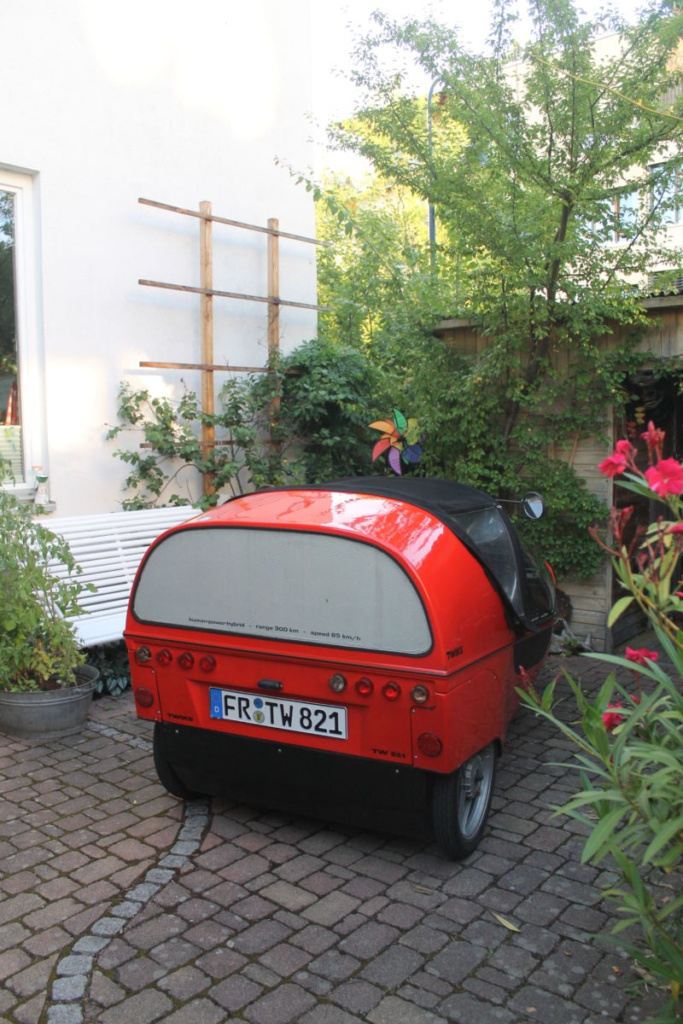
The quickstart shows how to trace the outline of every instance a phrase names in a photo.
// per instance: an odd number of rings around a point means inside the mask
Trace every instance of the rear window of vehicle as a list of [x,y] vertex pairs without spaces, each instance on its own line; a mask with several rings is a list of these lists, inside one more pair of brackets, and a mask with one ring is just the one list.
[[420,596],[406,572],[389,554],[371,544],[339,536],[295,531],[224,527],[181,530],[170,535],[153,549],[144,565],[134,593],[132,608],[135,618],[146,623],[183,628],[418,656],[428,653],[432,645],[431,629]]

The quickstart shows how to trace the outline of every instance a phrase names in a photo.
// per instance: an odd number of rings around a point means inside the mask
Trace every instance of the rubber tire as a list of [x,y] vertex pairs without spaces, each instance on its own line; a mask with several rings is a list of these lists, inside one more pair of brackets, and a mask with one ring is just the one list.
[[177,776],[168,759],[164,749],[162,728],[161,723],[157,722],[154,724],[153,739],[153,756],[155,768],[159,779],[162,785],[171,795],[183,800],[195,800],[202,795],[188,789]]
[[491,743],[465,762],[453,774],[435,777],[432,802],[433,826],[437,841],[444,852],[452,859],[459,860],[471,854],[477,847],[483,835],[491,803],[495,778],[497,749],[495,743]]

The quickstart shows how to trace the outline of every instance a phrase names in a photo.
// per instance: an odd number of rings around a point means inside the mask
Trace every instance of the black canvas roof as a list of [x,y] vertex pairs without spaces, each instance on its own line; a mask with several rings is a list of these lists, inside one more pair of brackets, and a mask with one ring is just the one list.
[[469,486],[451,480],[393,476],[395,477],[365,477],[349,478],[312,485],[306,485],[304,489],[340,491],[390,497],[409,502],[434,513],[440,518],[444,514],[451,515],[455,513],[490,507],[496,505],[496,501],[487,494]]

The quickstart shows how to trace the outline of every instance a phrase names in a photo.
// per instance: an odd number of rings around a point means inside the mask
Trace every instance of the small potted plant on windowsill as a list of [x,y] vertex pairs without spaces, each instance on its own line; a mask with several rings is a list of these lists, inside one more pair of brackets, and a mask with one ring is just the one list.
[[38,522],[32,506],[23,504],[0,486],[0,730],[15,736],[50,738],[77,733],[85,721],[98,675],[97,670],[85,665],[74,630],[68,619],[80,611],[78,601],[87,586],[78,580],[80,571],[67,544]]

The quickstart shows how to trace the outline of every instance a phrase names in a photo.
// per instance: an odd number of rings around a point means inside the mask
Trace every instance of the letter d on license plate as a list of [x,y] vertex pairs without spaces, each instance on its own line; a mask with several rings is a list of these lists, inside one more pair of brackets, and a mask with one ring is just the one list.
[[340,740],[347,740],[347,708],[290,700],[269,696],[254,695],[249,693],[210,688],[210,718],[264,728],[271,728]]

